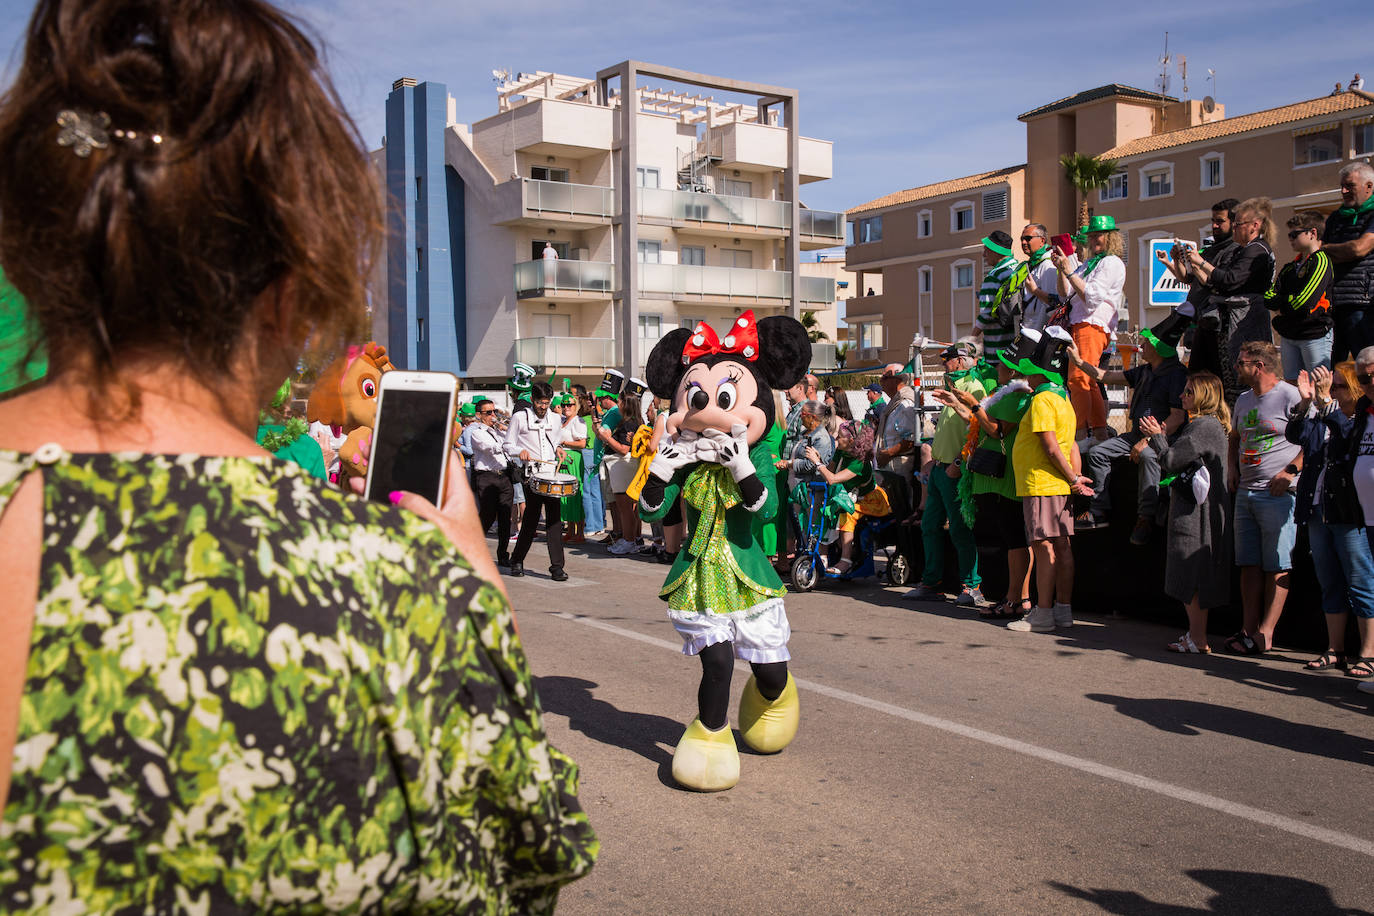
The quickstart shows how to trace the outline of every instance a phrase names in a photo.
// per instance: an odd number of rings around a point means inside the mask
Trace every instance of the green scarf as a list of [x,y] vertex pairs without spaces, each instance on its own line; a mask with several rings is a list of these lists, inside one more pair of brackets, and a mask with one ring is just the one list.
[[956,382],[972,374],[975,370],[972,368],[963,370],[946,371],[945,376],[946,388],[952,389]]
[[1032,393],[1033,396],[1045,391],[1050,391],[1058,395],[1068,401],[1068,394],[1066,388],[1051,381],[1047,382],[1035,388]]
[[1027,263],[1029,269],[1033,269],[1038,266],[1049,257],[1052,247],[1048,242],[1039,249],[1031,254],[1030,259]]
[[1333,215],[1339,217],[1346,217],[1350,218],[1352,225],[1356,222],[1363,216],[1374,210],[1374,194],[1370,194],[1372,195],[1362,204],[1352,207],[1344,207],[1337,209]]
[[738,485],[725,467],[719,464],[703,462],[689,474],[682,491],[682,497],[701,513],[689,550],[692,555],[700,557],[704,555],[713,538],[718,538],[717,544],[725,544],[725,511],[741,503],[741,496]]
[[1096,267],[1098,263],[1107,256],[1107,252],[1103,252],[1092,256],[1083,264],[1083,277],[1086,279]]

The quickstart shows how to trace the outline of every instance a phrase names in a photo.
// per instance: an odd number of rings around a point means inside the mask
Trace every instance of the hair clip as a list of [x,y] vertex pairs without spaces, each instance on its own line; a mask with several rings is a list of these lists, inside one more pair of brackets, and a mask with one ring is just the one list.
[[57,122],[62,129],[58,134],[57,141],[59,146],[72,147],[74,153],[81,158],[87,158],[93,149],[103,149],[108,147],[109,137],[108,129],[111,122],[110,117],[104,112],[89,113],[77,110],[61,110],[57,116]]
[[[78,157],[87,159],[93,149],[104,149],[108,147],[111,134],[117,139],[135,141],[140,138],[140,134],[132,130],[117,129],[109,131],[111,120],[106,112],[89,113],[79,110],[61,110],[56,118],[61,129],[56,140],[60,146],[71,147]],[[142,135],[155,144],[162,144],[163,138],[158,132]]]

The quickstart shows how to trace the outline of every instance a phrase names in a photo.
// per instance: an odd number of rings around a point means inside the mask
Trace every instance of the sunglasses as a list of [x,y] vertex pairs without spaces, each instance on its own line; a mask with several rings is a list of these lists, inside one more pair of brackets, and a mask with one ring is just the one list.
[[1299,236],[1309,232],[1315,232],[1315,229],[1299,229],[1299,230],[1288,231],[1288,238],[1291,240],[1295,239]]
[[1037,235],[1024,235],[1020,237],[1020,241],[1032,241],[1041,237]]
[[495,409],[486,409],[479,411],[479,415],[491,415],[495,413]]

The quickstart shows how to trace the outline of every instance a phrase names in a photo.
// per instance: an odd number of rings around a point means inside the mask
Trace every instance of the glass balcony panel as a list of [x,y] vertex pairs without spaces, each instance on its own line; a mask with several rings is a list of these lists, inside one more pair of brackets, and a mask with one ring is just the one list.
[[644,217],[689,221],[718,223],[731,226],[784,230],[790,226],[790,207],[786,202],[739,196],[714,194],[677,190],[641,188],[639,192],[639,214]]
[[534,337],[516,339],[515,344],[515,360],[539,368],[594,368],[599,369],[614,365],[615,353],[615,341],[607,338]]
[[609,188],[535,179],[523,179],[525,207],[534,211],[598,217],[610,217],[615,214],[614,191]]
[[572,260],[554,260],[546,261],[542,260],[520,262],[515,265],[515,284],[517,295],[528,295],[552,291],[610,293],[614,288],[614,265],[610,263]]
[[800,280],[799,299],[805,302],[833,302],[835,298],[835,280],[831,278],[803,276]]
[[801,234],[814,237],[835,239],[839,241],[844,239],[844,216],[840,212],[802,209],[800,213]]

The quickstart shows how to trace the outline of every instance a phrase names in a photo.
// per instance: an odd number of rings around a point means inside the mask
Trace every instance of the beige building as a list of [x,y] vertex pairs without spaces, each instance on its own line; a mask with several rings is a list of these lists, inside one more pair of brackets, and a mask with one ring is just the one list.
[[[1162,318],[1166,308],[1148,308],[1149,279],[1148,246],[1152,238],[1179,237],[1196,242],[1210,233],[1210,205],[1226,197],[1271,196],[1279,225],[1296,209],[1311,207],[1329,212],[1339,199],[1336,174],[1345,161],[1370,157],[1374,135],[1374,95],[1350,92],[1231,118],[1212,99],[1182,101],[1115,84],[1065,98],[1025,113],[1027,145],[1025,164],[893,193],[848,210],[854,236],[846,252],[846,266],[860,278],[881,273],[887,292],[876,302],[845,301],[846,320],[852,328],[873,325],[886,338],[880,360],[905,360],[913,334],[948,340],[971,333],[978,286],[983,275],[980,238],[999,228],[1016,239],[1026,222],[1046,223],[1052,233],[1072,231],[1077,218],[1078,194],[1064,177],[1059,156],[1076,152],[1116,159],[1120,168],[1107,188],[1089,194],[1089,210],[1114,215],[1126,238],[1128,275],[1123,321],[1132,329]],[[1290,255],[1285,237],[1276,254],[1281,261]]]
[[[626,61],[589,78],[547,73],[500,75],[495,113],[470,125],[458,123],[451,99],[442,132],[448,199],[428,208],[429,218],[445,206],[451,246],[463,254],[449,256],[463,375],[477,384],[506,378],[514,360],[530,364],[538,371],[594,382],[607,367],[638,374],[651,347],[665,332],[704,320],[721,331],[746,308],[761,316],[815,310],[834,322],[835,280],[801,270],[801,252],[836,246],[844,240],[844,213],[806,209],[800,202],[800,187],[832,176],[831,142],[800,136],[795,91]],[[392,283],[388,321],[423,322],[423,307],[397,308],[407,291]],[[393,230],[389,262],[438,254],[419,241],[399,243]],[[834,366],[833,344],[816,348],[816,369]]]

